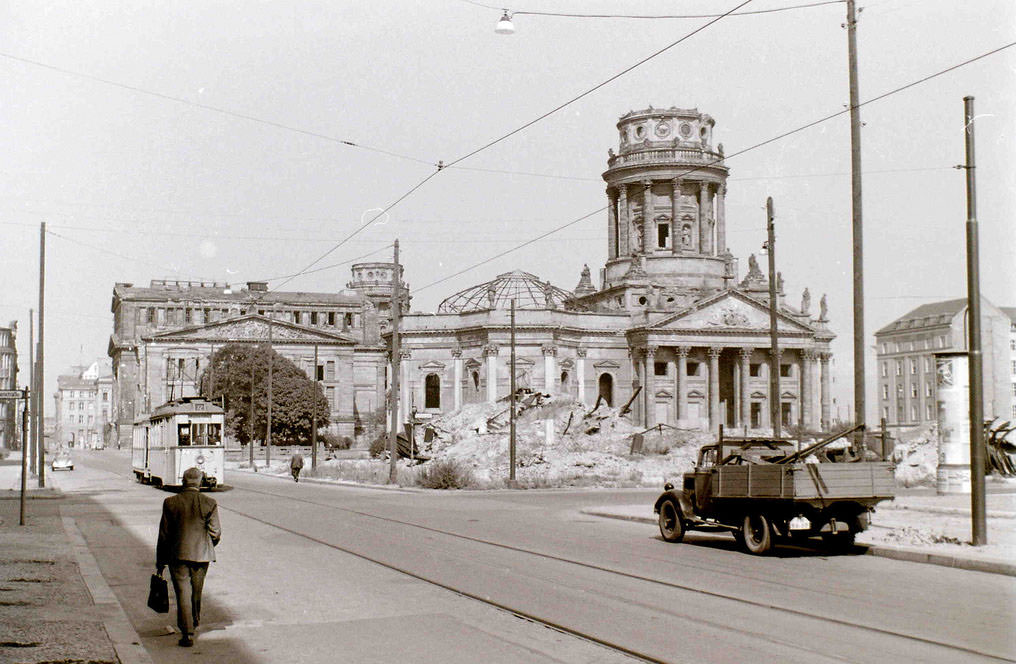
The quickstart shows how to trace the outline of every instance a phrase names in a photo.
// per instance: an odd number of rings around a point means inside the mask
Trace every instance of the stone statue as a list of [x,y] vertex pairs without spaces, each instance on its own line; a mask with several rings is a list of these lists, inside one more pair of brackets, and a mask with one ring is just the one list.
[[495,309],[496,299],[496,288],[493,284],[489,284],[487,289],[488,309]]
[[810,309],[811,297],[809,289],[806,287],[802,293],[801,312],[803,314],[808,314]]
[[552,284],[548,281],[542,283],[541,286],[545,302],[545,306],[549,309],[554,309],[554,294]]
[[755,277],[762,278],[762,273],[760,269],[756,258],[754,254],[750,254],[748,264],[749,262],[748,278]]
[[777,291],[780,295],[784,293],[784,280],[781,272],[777,272]]
[[820,306],[819,321],[828,321],[828,315],[827,298],[826,294],[823,294],[820,300]]
[[632,245],[632,254],[637,253],[642,251],[644,247],[644,230],[640,218],[636,218],[633,222]]
[[681,232],[681,246],[685,248],[690,248],[692,243],[691,232],[691,226],[688,224],[683,224]]
[[615,154],[612,148],[609,148],[608,151],[608,157],[609,159],[613,159],[615,156]]

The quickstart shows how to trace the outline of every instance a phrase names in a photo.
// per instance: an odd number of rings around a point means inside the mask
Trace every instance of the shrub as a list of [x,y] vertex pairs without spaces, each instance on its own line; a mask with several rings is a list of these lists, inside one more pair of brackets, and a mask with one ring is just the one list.
[[423,488],[440,489],[459,489],[468,488],[476,484],[471,470],[459,461],[452,459],[444,459],[430,462],[421,468],[416,477],[417,484]]
[[319,440],[328,450],[333,450],[338,449],[342,450],[349,449],[353,443],[353,439],[347,436],[341,436],[328,432],[323,432],[318,435]]
[[382,434],[373,439],[369,447],[369,454],[373,457],[380,457],[388,450],[388,438],[387,434]]

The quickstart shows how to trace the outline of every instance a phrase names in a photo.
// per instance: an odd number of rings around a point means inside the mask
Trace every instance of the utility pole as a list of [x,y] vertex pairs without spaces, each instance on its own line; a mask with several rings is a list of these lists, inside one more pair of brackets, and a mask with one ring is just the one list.
[[266,446],[266,469],[270,464],[270,453],[272,441],[272,423],[273,389],[273,358],[272,319],[273,308],[268,310],[268,376],[267,399]]
[[771,395],[770,404],[770,416],[773,428],[773,436],[778,438],[781,434],[781,417],[780,374],[781,366],[778,339],[777,317],[778,303],[777,280],[775,253],[774,207],[772,197],[767,197],[766,205],[767,215],[767,240],[765,245],[768,256],[770,332],[770,391]]
[[40,266],[39,289],[39,331],[37,353],[37,360],[35,369],[37,377],[35,397],[36,401],[36,423],[38,447],[38,488],[45,488],[45,443],[44,420],[44,326],[45,266],[45,245],[46,223],[42,221],[40,229]]
[[20,495],[20,516],[19,525],[25,525],[26,500],[28,468],[28,461],[30,453],[29,447],[27,444],[29,413],[30,395],[29,387],[25,387],[22,392],[23,407],[22,416],[22,455],[21,472]]
[[[389,483],[397,483],[397,440],[399,425],[399,403],[400,345],[399,327],[400,321],[400,287],[401,283],[399,257],[399,242],[397,238],[394,242],[394,259],[393,286],[391,303],[392,329],[391,361],[392,375],[390,394],[390,415],[391,425],[389,433],[389,446],[390,460]],[[409,441],[412,448],[413,441]]]
[[[34,309],[30,308],[29,325],[29,363],[30,399],[34,400],[37,392],[36,377],[34,370],[35,360],[34,325]],[[30,432],[29,437],[23,439],[23,449],[21,453],[29,455],[30,467],[30,472],[35,475],[37,466],[36,447],[37,443],[36,438],[36,428],[33,423],[30,427]],[[31,415],[34,419],[34,402],[33,400],[31,409],[29,406],[30,402],[26,400],[25,405],[25,412],[32,411]]]
[[317,465],[318,452],[317,437],[317,426],[318,416],[317,401],[318,391],[320,387],[318,368],[318,344],[314,343],[314,369],[313,367],[315,388],[313,395],[311,445],[312,449],[311,453],[312,459],[311,469],[316,469]]
[[[861,124],[859,112],[855,0],[846,0],[847,10],[848,57],[851,154],[853,262],[853,347],[855,424],[864,426],[866,419],[865,384],[865,351],[863,268],[863,245],[862,196],[860,136]],[[863,438],[863,430],[856,435]]]
[[510,321],[510,414],[509,420],[510,424],[509,452],[510,460],[510,469],[509,482],[513,487],[516,480],[516,396],[516,350],[515,317],[516,300],[511,298]]
[[976,212],[974,129],[974,98],[967,95],[964,99],[965,157],[967,208],[966,235],[968,309],[969,414],[970,424],[970,452],[972,543],[976,547],[987,544],[985,501],[985,461],[983,397],[983,367],[981,329],[981,309],[979,279],[979,253],[978,226]]
[[256,346],[252,346],[250,356],[250,391],[249,414],[249,439],[248,443],[249,449],[249,459],[250,467],[256,472],[254,446],[254,416],[255,376],[254,363],[256,356]]

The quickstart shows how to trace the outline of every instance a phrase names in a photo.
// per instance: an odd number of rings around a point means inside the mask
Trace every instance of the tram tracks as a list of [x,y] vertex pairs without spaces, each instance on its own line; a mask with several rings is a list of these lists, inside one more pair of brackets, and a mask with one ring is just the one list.
[[[851,629],[946,651],[965,656],[973,655],[991,661],[1012,662],[1016,660],[962,645],[807,611],[781,605],[648,576],[584,561],[433,527],[423,524],[291,495],[237,486],[235,490],[306,504],[350,514],[515,553],[523,554],[545,560],[586,569],[659,587],[683,591],[714,600],[729,601],[742,606],[769,611],[799,619],[814,621],[834,627]],[[514,607],[466,589],[384,560],[232,507],[225,507],[220,503],[220,508],[253,520],[264,525],[348,554],[528,620],[646,662],[670,662],[652,655],[602,638],[586,630],[577,629],[518,607]],[[757,630],[739,629],[727,624],[716,624],[699,619],[691,619],[704,625],[740,632],[745,635],[804,650],[808,649],[760,634]],[[827,658],[853,661],[849,657],[843,658],[821,653]]]

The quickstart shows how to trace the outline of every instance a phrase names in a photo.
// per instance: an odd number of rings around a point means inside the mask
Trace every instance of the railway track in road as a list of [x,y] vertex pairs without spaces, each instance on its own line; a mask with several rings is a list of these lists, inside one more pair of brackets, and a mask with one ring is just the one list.
[[[652,577],[513,545],[454,532],[422,524],[290,495],[255,489],[235,487],[234,490],[311,505],[410,528],[550,561],[579,567],[656,586],[693,593],[710,599],[734,602],[740,605],[827,624],[831,627],[848,628],[938,649],[956,654],[956,662],[974,655],[987,661],[1016,662],[1012,659],[959,644],[942,641],[834,617],[821,615],[785,606]],[[287,533],[348,554],[534,622],[646,662],[671,662],[639,651],[519,608],[511,606],[409,569],[268,520],[236,508],[223,506],[220,501],[220,508]],[[722,628],[758,637],[758,630],[742,629],[723,623]],[[719,626],[714,622],[707,622],[711,627]],[[849,656],[841,659],[850,662]]]

